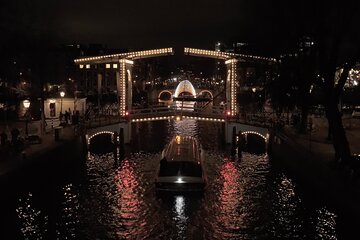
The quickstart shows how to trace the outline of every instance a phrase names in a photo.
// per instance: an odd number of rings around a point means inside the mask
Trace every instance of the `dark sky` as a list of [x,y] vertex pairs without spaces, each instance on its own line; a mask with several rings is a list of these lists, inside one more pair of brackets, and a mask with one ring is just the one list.
[[[87,0],[64,0],[60,1],[50,0],[11,0],[3,1],[0,7],[0,29],[3,34],[2,43],[9,39],[25,36],[27,37],[49,35],[60,43],[69,43],[73,42],[106,44],[110,47],[137,49],[160,47],[194,47],[213,48],[215,41],[243,41],[263,45],[270,48],[283,45],[307,32],[312,20],[312,12],[309,8],[309,1],[300,1],[240,0],[130,0],[126,1],[116,0],[91,1]],[[304,12],[308,17],[304,19]]]

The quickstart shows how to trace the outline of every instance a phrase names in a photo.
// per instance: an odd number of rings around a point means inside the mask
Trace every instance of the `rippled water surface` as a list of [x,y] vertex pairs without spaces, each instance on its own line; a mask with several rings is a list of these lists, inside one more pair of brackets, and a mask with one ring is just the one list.
[[[305,202],[294,181],[282,172],[272,168],[267,154],[259,155],[244,153],[241,160],[228,158],[228,150],[224,149],[221,143],[221,127],[217,124],[186,120],[178,122],[162,122],[144,123],[134,127],[135,141],[124,160],[115,163],[113,153],[103,154],[90,154],[85,164],[80,168],[63,174],[71,175],[58,179],[50,175],[35,181],[31,181],[14,192],[14,199],[8,210],[13,231],[22,239],[337,239],[336,230],[337,216],[324,205],[315,205]],[[198,137],[205,149],[205,167],[209,182],[202,195],[156,195],[154,188],[155,169],[160,159],[160,154],[165,143],[176,134],[184,134]]]

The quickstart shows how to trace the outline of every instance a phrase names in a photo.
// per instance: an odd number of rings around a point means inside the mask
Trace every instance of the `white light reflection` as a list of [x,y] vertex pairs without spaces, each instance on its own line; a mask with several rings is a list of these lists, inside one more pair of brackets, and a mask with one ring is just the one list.
[[187,220],[188,218],[185,213],[185,198],[182,196],[176,196],[175,199],[174,213],[175,213],[174,219],[177,230],[178,235],[178,239],[182,239],[183,238],[187,228]]
[[277,233],[279,238],[284,239],[288,239],[301,232],[301,228],[302,226],[301,222],[297,221],[297,210],[301,203],[301,199],[297,195],[295,191],[295,184],[292,179],[288,178],[285,174],[281,174],[281,175],[277,181],[277,185],[275,191],[276,196],[275,197],[276,201],[274,210],[275,218],[274,217],[275,222],[273,231]]
[[316,219],[316,232],[320,240],[321,239],[337,239],[336,232],[336,214],[333,213],[328,210],[325,207],[316,211],[317,216]]
[[44,239],[47,229],[48,220],[48,216],[43,216],[41,211],[34,207],[33,200],[33,195],[29,192],[27,197],[24,199],[19,199],[18,207],[16,209],[17,215],[20,221],[21,227],[21,231],[25,239]]
[[181,121],[173,121],[174,127],[174,133],[177,135],[194,136],[194,135],[197,131],[198,125],[196,120],[189,119],[185,119]]
[[63,193],[62,212],[61,216],[62,220],[60,224],[61,228],[57,231],[59,239],[61,237],[65,239],[76,239],[76,227],[79,222],[78,216],[79,206],[79,197],[77,192],[72,183],[64,185],[62,191]]
[[186,219],[184,212],[185,206],[185,201],[183,196],[176,196],[175,201],[175,209],[177,214],[176,218],[179,219],[183,219],[187,220]]

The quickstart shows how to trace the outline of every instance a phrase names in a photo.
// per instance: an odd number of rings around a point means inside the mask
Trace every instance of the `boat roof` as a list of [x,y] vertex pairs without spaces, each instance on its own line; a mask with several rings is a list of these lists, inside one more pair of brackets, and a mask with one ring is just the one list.
[[168,161],[193,161],[198,162],[200,157],[200,152],[199,154],[200,146],[198,142],[194,137],[188,136],[180,136],[178,135],[171,140],[165,151],[165,156]]

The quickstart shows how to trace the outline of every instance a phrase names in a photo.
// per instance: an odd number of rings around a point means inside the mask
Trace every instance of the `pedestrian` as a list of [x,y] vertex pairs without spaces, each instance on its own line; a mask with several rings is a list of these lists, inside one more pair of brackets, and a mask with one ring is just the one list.
[[309,131],[312,132],[313,128],[313,122],[311,116],[309,119]]
[[1,145],[4,146],[6,145],[7,139],[8,138],[6,133],[4,132],[6,131],[2,131],[0,139],[1,139]]
[[69,113],[65,110],[65,115],[64,113],[65,119],[65,123],[68,124]]
[[17,142],[18,138],[18,137],[20,133],[20,132],[17,128],[13,128],[11,131],[11,135],[12,137],[11,141],[14,146]]
[[68,113],[68,117],[69,123],[72,122],[72,112],[70,108],[67,110],[69,110]]
[[81,113],[77,110],[75,114],[77,123],[79,122],[80,114]]

